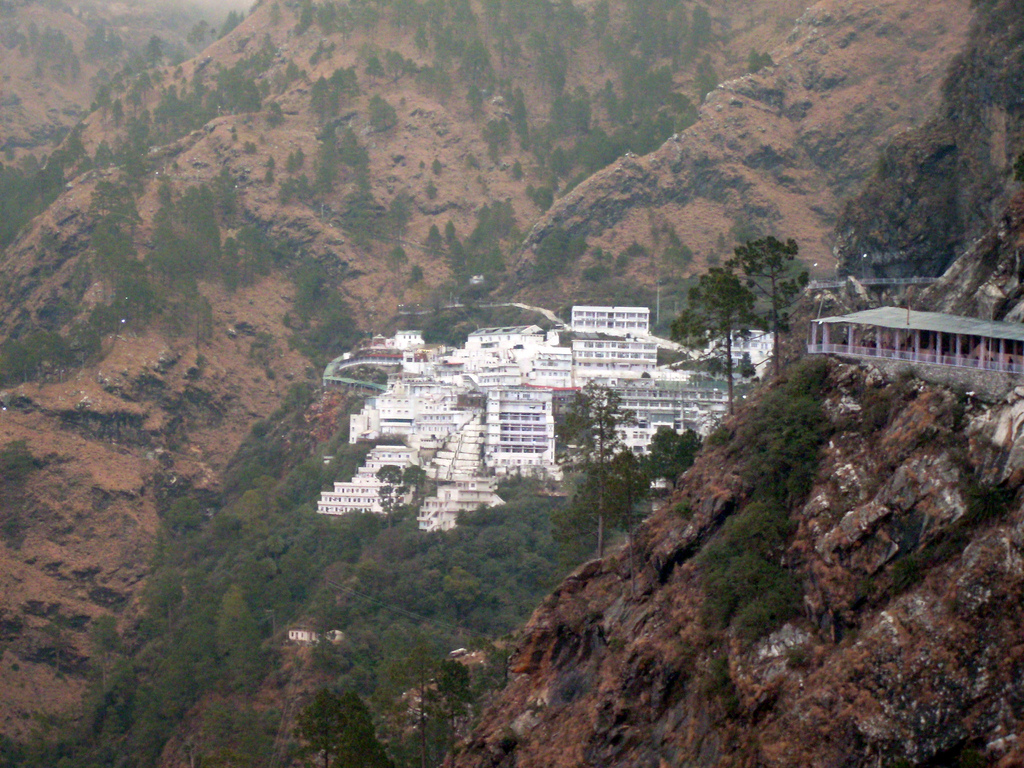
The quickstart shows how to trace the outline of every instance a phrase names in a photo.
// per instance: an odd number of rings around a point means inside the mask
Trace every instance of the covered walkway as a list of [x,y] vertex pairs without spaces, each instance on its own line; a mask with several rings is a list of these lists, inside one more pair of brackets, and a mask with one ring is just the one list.
[[826,354],[830,353],[987,370],[1019,374],[1024,373],[1024,324],[1011,322],[987,321],[939,313],[914,311],[893,307],[882,307],[851,314],[817,319],[811,321],[808,353]]

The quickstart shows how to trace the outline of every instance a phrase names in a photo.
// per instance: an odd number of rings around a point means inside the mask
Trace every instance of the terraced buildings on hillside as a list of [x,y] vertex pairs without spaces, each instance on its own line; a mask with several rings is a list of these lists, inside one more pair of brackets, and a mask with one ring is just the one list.
[[[457,349],[425,344],[415,331],[402,331],[393,339],[374,340],[381,351],[401,351],[401,365],[390,376],[386,391],[367,399],[362,410],[350,418],[350,441],[400,439],[416,456],[415,460],[439,486],[438,496],[423,505],[419,519],[422,528],[431,529],[453,526],[456,511],[493,493],[493,477],[511,474],[558,478],[561,472],[555,457],[555,423],[558,414],[579,388],[592,381],[617,389],[637,422],[623,430],[623,439],[632,451],[645,454],[656,431],[664,427],[679,432],[690,429],[706,434],[726,410],[726,382],[656,364],[659,343],[672,344],[646,334],[650,311],[645,308],[575,307],[572,315],[585,323],[639,323],[635,329],[613,328],[613,333],[559,329],[545,332],[536,325],[482,328],[470,334],[465,345]],[[351,354],[348,359],[370,360],[375,354],[372,348]],[[325,387],[333,383],[326,373],[337,369],[337,360],[325,372]],[[353,478],[365,492],[369,481]],[[366,504],[365,509],[378,512],[379,503]],[[349,494],[353,505],[361,497]]]

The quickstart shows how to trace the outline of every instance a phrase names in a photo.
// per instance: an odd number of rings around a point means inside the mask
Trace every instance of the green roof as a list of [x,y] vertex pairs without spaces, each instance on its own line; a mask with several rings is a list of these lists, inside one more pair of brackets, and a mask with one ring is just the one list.
[[382,392],[387,391],[387,386],[373,382],[358,380],[349,378],[330,375],[326,375],[322,378],[324,382],[332,382],[352,386],[358,386]]

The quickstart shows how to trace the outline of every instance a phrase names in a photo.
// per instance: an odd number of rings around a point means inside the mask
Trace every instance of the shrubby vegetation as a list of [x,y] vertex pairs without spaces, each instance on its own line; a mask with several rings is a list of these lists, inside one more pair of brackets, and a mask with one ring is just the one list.
[[[304,413],[312,398],[309,388],[294,384],[281,410],[256,425],[229,468],[222,497],[187,493],[166,500],[160,509],[162,526],[145,595],[145,617],[130,633],[131,655],[115,633],[94,661],[97,666],[82,730],[65,729],[56,744],[22,756],[21,765],[153,765],[171,731],[203,695],[211,697],[199,718],[190,750],[204,762],[230,752],[250,765],[271,765],[275,759],[271,746],[281,713],[254,709],[248,701],[277,663],[284,629],[299,622],[319,631],[342,630],[343,640],[314,647],[314,664],[335,690],[359,693],[381,716],[389,751],[404,761],[418,754],[425,734],[432,765],[451,742],[453,721],[466,717],[483,690],[502,683],[503,655],[488,642],[516,628],[560,575],[547,517],[562,503],[525,480],[500,487],[507,506],[463,515],[457,530],[429,535],[419,532],[410,511],[398,510],[390,528],[376,515],[354,514],[335,519],[315,514],[312,506],[326,483],[350,477],[370,446],[349,446],[344,429],[323,447],[310,444]],[[426,675],[439,682],[420,721],[410,733],[402,693],[423,683]],[[447,652],[459,646],[490,649],[496,664],[479,667],[470,675],[442,660]],[[26,464],[17,445],[3,450],[5,466]],[[319,454],[336,456],[327,465]]]
[[570,503],[553,515],[554,536],[559,543],[563,562],[575,562],[595,554],[602,558],[607,534],[616,529],[626,531],[630,537],[642,517],[641,505],[652,494],[652,481],[661,478],[673,483],[692,465],[701,445],[700,437],[690,430],[678,435],[667,427],[660,428],[653,439],[649,455],[637,456],[624,443],[618,430],[636,424],[636,414],[623,406],[619,393],[592,382],[578,392],[558,428],[558,436],[564,448],[559,457],[566,470],[565,484],[570,488]]
[[31,56],[35,62],[36,77],[41,77],[44,69],[48,69],[53,76],[62,81],[72,81],[77,79],[81,71],[81,63],[74,51],[74,44],[62,31],[53,29],[48,26],[41,31],[33,21],[27,25],[25,36],[18,33],[20,38],[19,51],[23,57]]
[[536,253],[535,268],[538,278],[550,278],[562,274],[568,266],[580,257],[586,250],[585,238],[581,236],[573,236],[557,225],[539,244]]
[[827,423],[822,410],[821,394],[827,372],[827,361],[810,358],[790,368],[781,384],[768,392],[756,404],[730,445],[744,466],[744,474],[752,490],[750,501],[727,519],[718,535],[701,552],[698,559],[704,587],[704,619],[714,628],[731,628],[748,643],[774,630],[798,611],[802,592],[797,578],[786,568],[784,556],[795,527],[789,516],[809,492],[818,464],[820,446],[826,436]]
[[[89,210],[95,219],[88,256],[80,265],[83,276],[77,283],[87,286],[90,274],[104,278],[112,287],[110,299],[79,318],[72,298],[64,316],[68,326],[34,331],[9,339],[0,349],[0,386],[46,377],[61,377],[67,369],[96,361],[103,355],[103,337],[127,331],[140,332],[157,322],[170,335],[192,339],[199,346],[213,334],[213,309],[197,288],[200,282],[218,282],[231,292],[249,285],[274,270],[285,270],[296,283],[297,297],[290,324],[294,334],[290,342],[318,364],[352,346],[360,332],[337,288],[345,273],[344,266],[330,274],[322,265],[268,237],[256,224],[239,224],[234,179],[225,168],[211,184],[200,184],[178,190],[166,179],[157,192],[160,206],[153,220],[152,248],[144,260],[137,258],[135,227],[141,221],[135,206],[135,192],[127,182],[101,181],[96,187]],[[339,142],[342,156],[359,163],[358,144],[344,138]],[[222,234],[229,227],[235,233],[229,237]]]
[[[432,56],[432,65],[419,65],[395,51],[372,48],[364,53],[363,73],[371,84],[415,74],[419,86],[447,99],[456,88],[449,73],[454,71],[473,115],[482,116],[484,95],[501,94],[509,113],[489,120],[480,126],[491,161],[497,163],[516,138],[521,148],[533,151],[541,181],[536,202],[543,209],[551,204],[545,200],[560,184],[564,190],[628,152],[646,153],[697,119],[695,102],[718,82],[704,50],[715,38],[713,21],[704,6],[691,8],[677,0],[646,0],[630,7],[629,13],[613,22],[606,2],[597,4],[588,14],[571,4],[537,0],[527,3],[494,0],[484,3],[482,20],[467,2],[424,3],[397,1],[372,5],[304,1],[294,33],[303,34],[315,26],[320,35],[347,34],[359,26],[368,30],[388,20],[395,28],[412,30],[415,44],[423,55]],[[579,86],[567,90],[566,83],[572,59],[572,45],[589,35],[595,37],[615,72],[595,94]],[[355,69],[337,71],[330,81],[320,78],[311,89],[311,103],[323,121],[335,114],[342,99],[358,92]],[[530,59],[545,86],[547,103],[540,116],[549,120],[532,120],[522,90],[500,76],[496,64],[513,69]],[[369,119],[377,130],[386,130],[396,121],[390,107],[378,93],[370,107]],[[679,92],[676,76],[690,70],[697,76],[694,97]],[[331,50],[321,42],[310,62],[313,66]],[[479,35],[481,21],[487,31],[487,44]]]
[[514,210],[510,202],[497,201],[492,204],[482,206],[477,212],[477,224],[464,242],[459,239],[453,226],[446,228],[444,244],[438,242],[430,235],[427,247],[443,247],[447,252],[449,264],[456,279],[463,283],[472,275],[491,275],[505,271],[502,243],[515,242],[519,237]]
[[0,249],[6,248],[14,239],[20,230],[36,215],[45,209],[63,190],[65,182],[64,170],[66,159],[62,153],[56,153],[41,167],[30,160],[22,167],[0,164]]

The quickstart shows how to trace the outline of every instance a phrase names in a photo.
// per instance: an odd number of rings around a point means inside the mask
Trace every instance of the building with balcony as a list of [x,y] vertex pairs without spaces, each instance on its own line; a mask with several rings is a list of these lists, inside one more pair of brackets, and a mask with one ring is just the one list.
[[649,334],[650,310],[646,307],[579,306],[572,307],[571,326],[575,332],[600,332],[619,335],[632,334]]
[[620,338],[594,333],[580,333],[571,343],[573,369],[577,380],[612,376],[640,378],[643,374],[653,372],[657,365],[657,343],[629,337]]
[[703,377],[695,377],[687,380],[667,380],[645,379],[622,381],[612,385],[621,398],[623,408],[633,412],[637,423],[622,428],[621,435],[626,445],[637,454],[646,454],[653,435],[663,426],[679,433],[689,429],[705,436],[727,411],[727,386],[725,382]]
[[987,321],[941,313],[916,311],[893,307],[882,307],[849,314],[812,320],[808,353],[830,353],[1016,374],[1024,373],[1024,324],[1004,321]]
[[438,486],[436,495],[425,499],[417,519],[420,529],[426,531],[449,530],[456,526],[458,515],[463,512],[473,511],[481,507],[490,507],[503,505],[504,501],[495,491],[496,483],[494,479],[474,476]]
[[555,454],[555,435],[552,392],[548,390],[523,387],[493,389],[488,392],[485,426],[484,460],[487,467],[499,475],[518,474],[547,475],[556,473]]
[[573,386],[573,361],[571,348],[567,347],[552,346],[538,350],[532,359],[524,377],[524,384],[536,387],[545,387],[557,389],[564,389]]
[[323,491],[317,506],[317,512],[321,514],[340,515],[352,512],[366,512],[384,515],[385,510],[381,502],[380,493],[383,484],[377,477],[377,473],[383,466],[396,466],[403,470],[408,466],[418,463],[418,457],[415,451],[403,445],[377,446],[370,451],[363,466],[359,468],[356,475],[349,482],[335,482],[332,491]]

